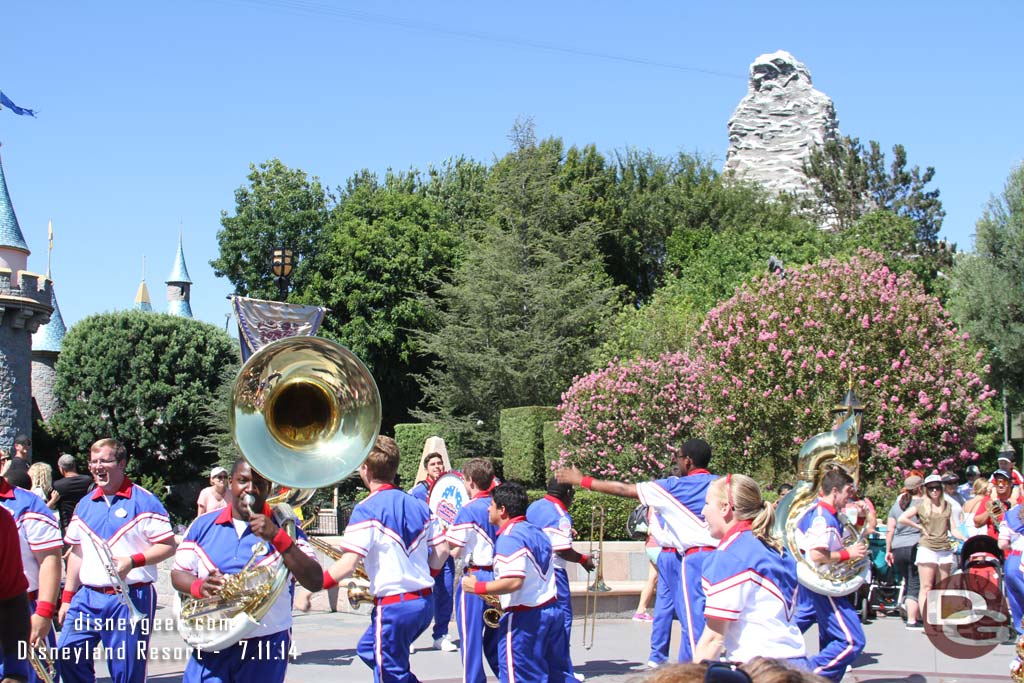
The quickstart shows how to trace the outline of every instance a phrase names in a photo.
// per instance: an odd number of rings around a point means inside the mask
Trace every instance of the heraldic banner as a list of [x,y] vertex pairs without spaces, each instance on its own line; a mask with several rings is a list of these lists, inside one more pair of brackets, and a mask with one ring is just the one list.
[[315,336],[322,322],[327,308],[232,296],[231,301],[238,324],[241,353],[243,364],[254,353],[265,345],[283,338],[294,336]]

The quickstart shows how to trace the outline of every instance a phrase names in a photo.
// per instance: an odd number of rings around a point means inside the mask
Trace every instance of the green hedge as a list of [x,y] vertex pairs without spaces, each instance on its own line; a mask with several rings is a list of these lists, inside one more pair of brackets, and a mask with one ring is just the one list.
[[432,436],[439,436],[444,439],[453,468],[458,469],[458,463],[461,459],[458,439],[441,424],[437,423],[406,423],[395,425],[395,439],[399,447],[400,461],[398,473],[400,488],[409,489],[415,482],[415,478],[423,453],[423,447],[426,439]]
[[547,472],[545,465],[543,430],[544,423],[556,419],[558,415],[557,407],[527,406],[500,410],[500,434],[505,478],[509,480],[517,481],[529,487],[542,486],[546,484]]
[[[629,499],[587,491],[577,487],[573,502],[568,511],[573,520],[573,528],[577,531],[576,541],[585,542],[591,538],[592,507],[596,504],[605,506],[604,541],[619,541],[636,540],[628,536],[626,525],[629,515],[640,502],[635,499]],[[527,491],[531,502],[543,497],[545,493],[544,489],[535,489]],[[595,545],[599,539],[595,534],[594,539]]]
[[544,421],[542,431],[545,469],[545,473],[550,472],[552,463],[559,458],[559,450],[564,442],[564,436],[558,426],[560,422],[556,421]]

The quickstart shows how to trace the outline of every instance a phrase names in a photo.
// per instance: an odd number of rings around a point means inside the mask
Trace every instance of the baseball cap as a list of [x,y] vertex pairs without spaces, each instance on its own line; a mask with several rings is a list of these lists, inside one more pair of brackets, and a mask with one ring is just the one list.
[[980,476],[980,468],[976,465],[971,465],[967,467],[966,472],[967,476]]
[[959,477],[953,472],[945,472],[941,477],[942,482],[945,484],[955,484],[959,483]]
[[924,480],[919,476],[913,475],[906,478],[904,482],[904,488],[908,490],[918,489],[923,484]]
[[1004,460],[1009,462],[1013,462],[1012,454],[1004,452],[998,456],[997,460],[1002,461]]
[[1008,482],[1011,479],[1010,474],[1002,470],[997,469],[992,475],[992,477],[998,477],[1006,479]]
[[925,478],[924,483],[926,487],[933,484],[942,484],[942,477],[936,474],[932,474]]
[[215,477],[221,474],[227,474],[227,470],[223,467],[219,466],[215,466],[217,467],[212,468],[210,474],[210,478]]

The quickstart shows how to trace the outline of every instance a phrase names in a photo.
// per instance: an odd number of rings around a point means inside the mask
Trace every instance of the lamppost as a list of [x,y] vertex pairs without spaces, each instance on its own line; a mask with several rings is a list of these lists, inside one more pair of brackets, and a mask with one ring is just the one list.
[[279,292],[279,298],[282,302],[287,299],[290,281],[290,277],[295,263],[295,255],[293,250],[284,246],[273,249],[272,265],[272,269]]

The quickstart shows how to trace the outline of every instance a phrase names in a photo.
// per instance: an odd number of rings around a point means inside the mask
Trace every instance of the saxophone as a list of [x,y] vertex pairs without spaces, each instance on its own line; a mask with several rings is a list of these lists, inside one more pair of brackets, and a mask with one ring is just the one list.
[[[815,505],[823,477],[832,468],[841,467],[857,480],[859,465],[859,415],[852,414],[833,430],[816,435],[803,444],[798,457],[798,481],[793,490],[780,500],[776,512],[775,535],[781,539],[784,547],[796,560],[798,582],[817,593],[833,597],[844,596],[855,591],[869,579],[870,564],[867,558],[816,566],[806,559],[796,541],[797,525],[804,515]],[[864,531],[856,529],[841,511],[837,516],[845,529],[844,548],[864,541]]]

